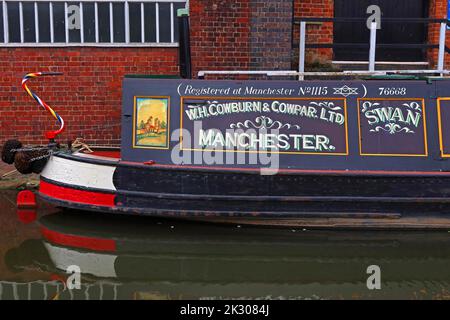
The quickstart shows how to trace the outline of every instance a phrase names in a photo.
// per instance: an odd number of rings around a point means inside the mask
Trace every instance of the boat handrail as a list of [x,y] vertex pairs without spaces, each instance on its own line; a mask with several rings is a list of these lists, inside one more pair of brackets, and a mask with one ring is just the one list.
[[[377,39],[376,35],[378,27],[377,22],[371,22],[370,27],[370,38],[369,43],[306,43],[306,23],[329,22],[345,22],[349,23],[354,22],[368,21],[367,17],[340,17],[336,18],[318,17],[302,17],[294,19],[294,23],[300,25],[299,40],[299,70],[200,70],[197,78],[202,79],[207,75],[263,75],[271,77],[298,77],[299,80],[304,80],[304,76],[313,76],[317,77],[330,76],[377,76],[400,75],[412,75],[416,74],[423,75],[437,75],[441,78],[448,76],[450,72],[445,69],[445,53],[450,53],[450,48],[446,47],[446,31],[448,26],[450,26],[450,21],[446,19],[430,18],[398,18],[380,17],[380,22],[396,22],[426,24],[440,24],[439,39],[439,44],[421,43],[389,44],[377,43]],[[335,47],[356,48],[365,48],[369,47],[368,66],[368,70],[319,71],[305,71],[305,54],[306,48],[337,48]],[[376,59],[375,58],[376,48],[408,48],[431,49],[439,49],[436,69],[398,70],[375,70]]]
[[306,71],[301,72],[293,70],[222,70],[202,70],[198,72],[198,78],[202,79],[207,75],[255,75],[278,76],[347,76],[377,76],[400,75],[407,75],[420,74],[424,75],[431,74],[441,74],[436,78],[441,78],[445,75],[450,75],[450,70],[435,70],[379,70],[375,71],[357,70],[350,70],[327,72],[329,71],[317,72],[304,72]]

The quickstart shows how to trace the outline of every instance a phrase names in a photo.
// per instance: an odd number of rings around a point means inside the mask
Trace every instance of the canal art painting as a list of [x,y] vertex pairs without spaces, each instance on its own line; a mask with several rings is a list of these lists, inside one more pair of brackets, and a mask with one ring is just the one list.
[[182,150],[207,150],[241,152],[270,152],[292,154],[348,155],[347,130],[347,114],[345,98],[283,98],[279,97],[267,98],[249,97],[245,98],[233,97],[182,97],[182,128],[191,133],[190,139],[182,139]]
[[366,156],[427,156],[426,128],[425,115],[425,107],[424,100],[420,98],[409,98],[405,99],[399,98],[358,98],[360,130],[360,154]]
[[135,97],[134,108],[134,141],[133,146],[136,148],[168,149],[169,111],[169,97]]

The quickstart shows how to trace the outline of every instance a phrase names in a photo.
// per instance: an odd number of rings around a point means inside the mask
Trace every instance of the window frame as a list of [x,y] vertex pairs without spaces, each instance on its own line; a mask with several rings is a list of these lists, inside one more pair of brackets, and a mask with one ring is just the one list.
[[[3,41],[0,41],[0,47],[114,47],[178,47],[178,43],[175,39],[176,17],[177,13],[175,8],[175,4],[184,4],[184,8],[189,8],[189,0],[99,0],[95,1],[91,0],[78,0],[74,1],[60,0],[48,0],[43,1],[29,0],[1,0],[0,5],[2,9],[3,37]],[[141,23],[141,42],[130,42],[130,26],[129,5],[132,3],[140,3]],[[9,42],[9,29],[8,12],[7,7],[8,3],[19,3],[19,10],[20,42]],[[43,2],[48,3],[49,7],[50,31],[50,42],[39,42],[39,20],[38,3]],[[70,38],[68,24],[68,6],[78,4],[80,7],[80,42],[70,42]],[[94,4],[95,42],[86,42],[84,38],[83,4],[88,3]],[[23,14],[23,3],[34,3],[34,20],[35,42],[25,42]],[[124,3],[124,29],[125,37],[124,42],[114,42],[114,26],[113,3]],[[54,29],[55,25],[54,21],[53,5],[56,3],[63,3],[65,18],[64,24],[65,32],[65,41],[61,42],[56,42],[54,38]],[[105,3],[109,4],[109,28],[110,42],[101,42],[99,34],[99,25],[98,4]],[[155,20],[156,40],[153,42],[146,42],[145,29],[145,15],[144,4],[155,3]],[[159,15],[160,11],[159,4],[170,4],[170,42],[159,42],[161,36]]]

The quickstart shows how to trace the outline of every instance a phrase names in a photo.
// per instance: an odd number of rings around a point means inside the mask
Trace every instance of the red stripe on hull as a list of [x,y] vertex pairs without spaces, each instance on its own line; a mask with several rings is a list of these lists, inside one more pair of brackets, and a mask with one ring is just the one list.
[[106,157],[117,159],[120,159],[120,151],[107,151],[99,150],[95,150],[91,153],[87,153],[85,154],[97,156]]
[[81,190],[65,187],[55,185],[41,180],[40,183],[39,192],[42,194],[55,199],[77,203],[99,206],[114,207],[115,205],[114,201],[116,196],[113,194],[104,193],[89,191]]
[[109,252],[116,251],[116,244],[115,240],[98,238],[70,235],[57,232],[50,230],[44,227],[41,227],[41,233],[44,238],[48,241],[55,244],[72,247],[94,250],[95,251],[107,251]]

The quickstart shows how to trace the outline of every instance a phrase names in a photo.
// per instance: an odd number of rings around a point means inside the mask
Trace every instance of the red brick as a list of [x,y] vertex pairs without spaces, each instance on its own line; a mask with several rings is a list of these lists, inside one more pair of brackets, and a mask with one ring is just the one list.
[[107,145],[117,145],[120,140],[120,119],[122,101],[121,82],[124,75],[128,73],[141,74],[168,74],[173,75],[178,73],[176,48],[132,48],[112,49],[87,47],[74,49],[60,48],[0,48],[0,71],[3,75],[0,79],[0,146],[5,140],[15,137],[28,144],[46,143],[44,132],[58,127],[49,114],[41,108],[20,88],[21,80],[25,73],[39,71],[62,71],[65,75],[57,77],[40,78],[29,82],[30,86],[41,98],[52,106],[66,121],[66,131],[61,135],[60,142],[79,137],[85,137],[89,143]]

